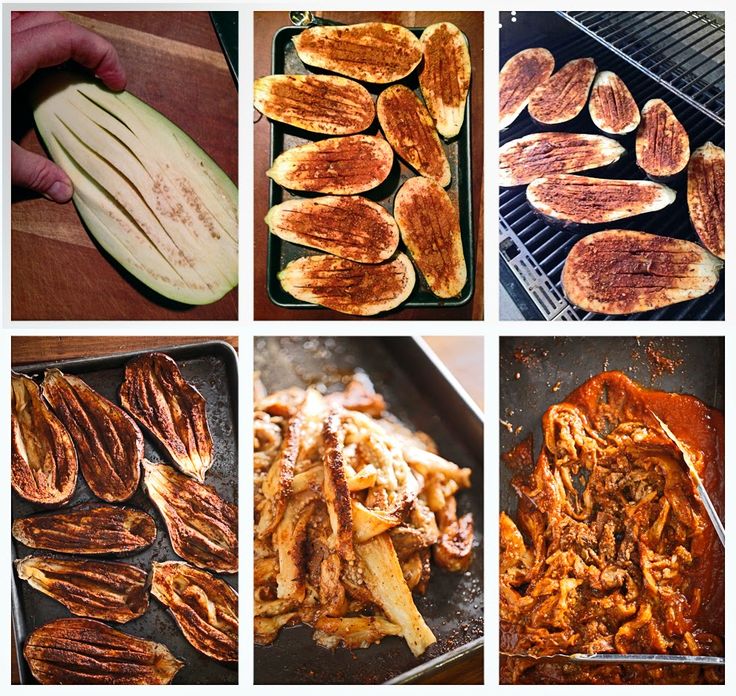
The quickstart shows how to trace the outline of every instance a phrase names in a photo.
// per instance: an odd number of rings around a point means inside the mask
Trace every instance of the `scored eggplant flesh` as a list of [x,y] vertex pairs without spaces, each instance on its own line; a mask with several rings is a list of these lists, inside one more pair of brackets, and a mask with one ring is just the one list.
[[586,105],[590,89],[596,73],[596,64],[592,58],[581,58],[570,61],[534,89],[529,98],[528,105],[529,114],[534,121],[543,125],[553,125],[569,121],[576,117]]
[[623,135],[636,129],[640,122],[640,115],[638,107],[630,91],[622,79],[614,73],[609,71],[600,71],[596,76],[592,87],[589,102],[589,111],[592,121],[600,130],[615,135]]
[[499,130],[503,130],[513,123],[526,107],[530,97],[535,88],[547,80],[553,72],[555,63],[554,58],[550,51],[541,47],[522,50],[507,60],[499,74]]
[[636,157],[638,166],[651,178],[656,181],[666,181],[678,175],[687,167],[690,156],[689,135],[667,103],[660,99],[652,99],[647,102],[641,112],[641,121],[636,134]]
[[688,167],[688,184],[687,193],[690,218],[694,228],[705,247],[718,258],[725,259],[725,151],[710,141],[693,152]]

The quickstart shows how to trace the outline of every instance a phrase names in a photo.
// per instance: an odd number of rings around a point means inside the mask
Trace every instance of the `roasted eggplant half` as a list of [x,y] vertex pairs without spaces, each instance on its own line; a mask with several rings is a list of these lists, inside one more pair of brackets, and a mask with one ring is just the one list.
[[16,571],[19,578],[28,582],[32,587],[64,605],[71,613],[83,617],[125,623],[144,614],[148,606],[147,572],[136,566],[125,563],[94,560],[62,559],[40,556],[29,556],[16,562]]
[[687,194],[690,217],[692,224],[705,247],[718,258],[725,259],[725,151],[710,141],[693,152],[688,167],[688,181]]
[[575,244],[568,255],[562,274],[562,283],[565,294],[571,302],[585,311],[616,315],[652,310],[702,296],[714,288],[724,263],[698,245],[687,241],[651,234],[626,230],[609,230],[588,235]]
[[100,555],[116,555],[137,552],[151,545],[156,537],[156,526],[152,517],[143,511],[130,508],[99,504],[83,504],[62,512],[44,513],[14,520],[11,533],[15,539],[30,548],[69,554]]
[[640,122],[640,115],[638,107],[630,91],[622,79],[614,73],[609,71],[600,71],[596,76],[591,90],[589,104],[589,111],[592,121],[601,130],[612,135],[624,135],[636,129]]
[[674,178],[684,171],[688,164],[690,156],[689,138],[687,132],[667,103],[660,99],[652,99],[647,102],[641,111],[641,122],[636,133],[636,157],[638,166],[653,180],[666,182]]
[[499,75],[499,130],[503,130],[513,123],[527,105],[532,92],[549,78],[553,72],[555,63],[553,55],[547,49],[539,47],[526,49],[512,56],[504,65]]
[[580,113],[587,103],[589,94],[596,72],[596,64],[592,58],[581,58],[570,61],[547,79],[536,87],[529,97],[528,106],[529,114],[533,120],[542,125],[554,125],[570,121]]
[[573,134],[558,132],[544,132],[531,134],[509,142],[502,146],[499,153],[499,185],[503,187],[513,187],[527,184],[539,177],[562,173],[574,173],[602,167],[618,161],[625,152],[624,147],[614,139],[599,135]]
[[137,425],[123,410],[99,394],[78,377],[64,374],[59,369],[51,369],[46,371],[41,387],[44,397],[70,434],[76,450],[82,474],[93,493],[106,502],[121,502],[130,498],[138,487],[140,476],[140,463],[144,451],[143,437]]
[[162,444],[179,470],[201,482],[212,463],[213,445],[206,418],[206,402],[198,390],[184,379],[175,361],[165,354],[154,352],[136,358],[126,364],[124,381],[120,388],[120,397],[123,407]]
[[33,675],[41,684],[74,685],[90,684],[109,685],[144,685],[169,684],[184,665],[162,644],[132,636],[112,628],[96,620],[77,618],[62,618],[45,624],[31,633],[26,642],[23,653]]
[[217,578],[210,573],[182,562],[169,561],[153,564],[151,593],[168,608],[185,637],[194,648],[213,659],[225,662],[238,662],[238,595],[224,580]]
[[26,375],[12,373],[11,378],[11,482],[13,490],[24,499],[36,504],[47,506],[59,506],[69,501],[75,490],[78,471],[78,459],[71,436],[62,423],[52,412],[43,400],[39,385]]

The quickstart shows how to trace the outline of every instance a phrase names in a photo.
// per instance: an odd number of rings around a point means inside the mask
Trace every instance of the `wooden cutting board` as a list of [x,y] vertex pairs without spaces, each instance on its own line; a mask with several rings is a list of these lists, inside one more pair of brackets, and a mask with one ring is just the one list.
[[[83,226],[72,203],[60,206],[28,192],[14,190],[12,201],[11,312],[13,320],[170,319],[188,320],[237,319],[237,288],[211,306],[191,307],[168,302],[140,284],[97,246]],[[129,91],[164,114],[192,137],[213,158],[237,185],[237,92],[207,12],[82,12],[65,14],[68,18],[106,37],[115,47],[127,71]],[[13,139],[34,152],[44,152],[35,133],[23,86],[13,94]]]

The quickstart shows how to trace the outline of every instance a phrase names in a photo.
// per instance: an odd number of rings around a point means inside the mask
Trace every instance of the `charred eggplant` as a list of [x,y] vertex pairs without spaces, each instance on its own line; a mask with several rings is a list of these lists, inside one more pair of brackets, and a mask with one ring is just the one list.
[[609,71],[601,71],[596,76],[591,91],[589,103],[589,112],[592,120],[597,127],[603,131],[615,135],[623,135],[636,129],[640,122],[640,115],[638,107],[630,91],[622,79],[614,73]]
[[636,133],[636,156],[638,166],[654,181],[668,181],[680,174],[687,167],[690,156],[689,138],[687,132],[667,103],[660,99],[652,99],[647,102],[641,111],[641,122]]
[[576,117],[586,105],[590,89],[596,73],[596,64],[592,58],[582,58],[570,61],[534,89],[529,98],[528,105],[529,114],[534,121],[543,125],[554,125],[569,121]]
[[528,104],[529,98],[536,87],[545,82],[552,74],[555,62],[552,54],[546,48],[530,48],[522,51],[511,57],[504,65],[499,75],[499,130],[505,129],[515,120]]
[[687,195],[691,222],[702,242],[709,251],[721,259],[725,259],[725,150],[709,142],[693,152],[688,167],[688,182]]

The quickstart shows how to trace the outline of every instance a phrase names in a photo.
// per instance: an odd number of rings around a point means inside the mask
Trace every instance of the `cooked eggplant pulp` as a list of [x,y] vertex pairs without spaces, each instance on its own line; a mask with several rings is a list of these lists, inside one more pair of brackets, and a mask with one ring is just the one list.
[[34,117],[40,134],[51,155],[72,179],[75,205],[93,237],[114,259],[141,281],[165,297],[188,304],[206,304],[218,300],[237,284],[237,189],[216,163],[173,123],[129,93],[112,93],[92,81],[59,71],[43,79],[35,95]]

